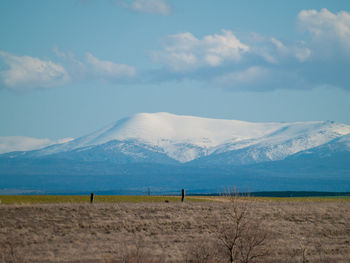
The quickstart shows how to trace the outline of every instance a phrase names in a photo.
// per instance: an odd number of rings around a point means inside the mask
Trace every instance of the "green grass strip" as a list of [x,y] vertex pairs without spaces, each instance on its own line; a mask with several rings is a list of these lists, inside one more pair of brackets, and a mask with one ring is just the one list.
[[[38,204],[61,203],[90,203],[90,196],[86,195],[82,196],[83,195],[0,195],[1,204]],[[172,196],[135,196],[113,195],[95,195],[94,203],[98,203],[105,202],[103,203],[126,202],[136,203],[147,202],[165,202],[166,200],[169,202],[180,202],[182,197]],[[186,197],[184,201],[193,202],[205,202],[209,200],[193,197]]]

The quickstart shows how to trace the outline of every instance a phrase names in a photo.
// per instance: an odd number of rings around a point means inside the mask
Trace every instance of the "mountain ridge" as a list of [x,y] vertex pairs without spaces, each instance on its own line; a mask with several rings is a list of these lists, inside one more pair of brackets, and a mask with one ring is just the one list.
[[[160,113],[141,113],[119,120],[96,131],[65,143],[48,146],[42,149],[4,154],[0,156],[4,157],[39,158],[39,157],[60,155],[60,156],[76,154],[82,156],[81,152],[87,152],[91,149],[102,151],[106,147],[105,151],[112,153],[118,153],[131,156],[137,154],[152,155],[150,159],[154,160],[155,155],[164,160],[169,158],[181,163],[196,162],[212,162],[239,165],[269,161],[281,160],[297,153],[323,145],[350,133],[350,125],[326,121],[296,122],[248,122],[236,120],[214,119],[192,116],[176,115],[162,112]],[[136,153],[132,151],[125,152],[125,148],[136,149]],[[115,148],[113,152],[111,148],[113,144]],[[114,141],[119,143],[114,143],[107,144]]]

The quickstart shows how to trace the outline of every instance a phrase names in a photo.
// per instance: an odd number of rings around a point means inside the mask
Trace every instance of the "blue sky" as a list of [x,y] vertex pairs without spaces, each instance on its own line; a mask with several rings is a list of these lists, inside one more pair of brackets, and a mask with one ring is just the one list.
[[0,136],[24,136],[56,140],[68,137],[78,137],[119,119],[140,112],[161,112],[208,117],[237,119],[251,121],[290,121],[331,120],[350,124],[350,1],[279,1],[265,1],[205,0],[195,1],[173,0],[99,0],[21,1],[13,0],[0,2]]

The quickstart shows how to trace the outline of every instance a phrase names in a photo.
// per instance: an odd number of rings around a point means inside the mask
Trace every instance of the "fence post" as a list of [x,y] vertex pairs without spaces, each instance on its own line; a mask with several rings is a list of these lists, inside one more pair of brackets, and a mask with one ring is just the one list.
[[92,204],[94,201],[94,193],[91,193],[90,196],[90,203]]
[[182,189],[182,197],[181,202],[184,202],[185,194],[185,189]]

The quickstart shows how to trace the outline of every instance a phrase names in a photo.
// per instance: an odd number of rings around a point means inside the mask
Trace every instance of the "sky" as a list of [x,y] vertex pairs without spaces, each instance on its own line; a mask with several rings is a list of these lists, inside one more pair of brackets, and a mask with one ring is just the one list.
[[350,124],[350,0],[295,0],[291,1],[271,0],[251,0],[247,1],[229,0],[70,0],[50,1],[44,0],[24,1],[0,1],[0,152],[44,146],[82,136],[117,120],[141,112],[168,112],[176,114],[260,122],[271,121],[293,122],[298,121],[329,120]]

